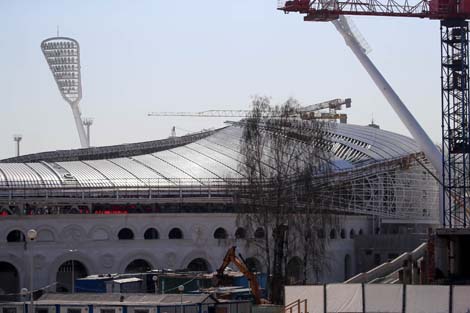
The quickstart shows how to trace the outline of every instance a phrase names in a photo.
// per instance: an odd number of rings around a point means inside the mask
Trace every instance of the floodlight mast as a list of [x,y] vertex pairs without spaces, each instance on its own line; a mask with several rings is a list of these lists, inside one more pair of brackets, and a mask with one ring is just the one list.
[[71,107],[82,148],[87,148],[89,145],[80,112],[79,103],[82,97],[81,75],[80,68],[80,51],[78,42],[72,38],[64,37],[54,37],[43,40],[41,44],[41,48],[61,94],[63,98]]

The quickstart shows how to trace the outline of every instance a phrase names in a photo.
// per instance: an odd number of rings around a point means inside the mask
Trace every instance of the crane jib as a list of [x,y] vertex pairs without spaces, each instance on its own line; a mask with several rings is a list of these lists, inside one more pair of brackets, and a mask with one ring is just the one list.
[[341,15],[387,16],[388,17],[410,17],[434,19],[442,20],[447,19],[470,19],[470,0],[465,0],[461,1],[455,0],[424,0],[412,5],[405,1],[402,4],[393,0],[381,1],[375,0],[365,1],[350,0],[352,1],[325,1],[293,0],[283,2],[278,9],[284,11],[285,13],[294,12],[305,14],[305,21],[331,21],[336,19]]

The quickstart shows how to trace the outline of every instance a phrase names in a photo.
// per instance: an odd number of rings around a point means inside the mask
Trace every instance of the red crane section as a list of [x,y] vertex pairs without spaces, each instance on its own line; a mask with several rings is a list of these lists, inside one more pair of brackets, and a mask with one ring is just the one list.
[[396,17],[411,17],[435,19],[439,20],[450,19],[466,19],[470,18],[470,0],[422,0],[414,4],[410,4],[408,0],[401,3],[393,0],[380,1],[376,0],[348,0],[344,1],[328,0],[290,0],[281,2],[278,9],[286,13],[295,12],[306,14],[305,21],[329,21],[336,20],[341,15],[385,16]]

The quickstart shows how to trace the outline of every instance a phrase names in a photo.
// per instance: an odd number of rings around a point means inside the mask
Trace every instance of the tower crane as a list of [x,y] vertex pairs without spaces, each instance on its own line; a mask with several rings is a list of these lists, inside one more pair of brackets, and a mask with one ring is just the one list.
[[[294,111],[292,117],[299,117],[306,120],[316,119],[331,120],[338,120],[342,123],[347,123],[347,114],[340,113],[336,112],[342,109],[344,105],[347,109],[351,107],[351,101],[350,97],[345,99],[335,99],[299,108],[298,110]],[[252,111],[250,110],[206,110],[208,111],[194,112],[152,112],[147,115],[150,116],[176,116],[199,117],[227,117],[229,118],[234,117],[247,118]],[[328,108],[329,112],[320,112],[320,111]]]
[[[470,112],[469,89],[468,36],[469,25],[466,19],[470,19],[470,0],[420,0],[415,4],[411,4],[406,0],[345,0],[290,0],[281,2],[278,9],[286,13],[295,12],[303,14],[305,21],[316,21],[320,22],[331,21],[341,33],[357,57],[370,73],[363,55],[356,49],[347,34],[348,30],[343,21],[345,15],[360,16],[411,17],[435,20],[440,20],[441,42],[441,100],[442,122],[442,143],[441,166],[437,166],[435,149],[429,146],[429,137],[423,133],[421,128],[412,125],[414,118],[402,110],[402,120],[414,136],[417,141],[421,141],[425,153],[441,175],[444,190],[443,197],[443,217],[441,221],[444,228],[470,228],[470,212],[466,209],[470,203]],[[394,92],[386,96],[389,100],[394,97],[401,102]],[[402,108],[395,108],[398,114]],[[372,74],[374,81],[379,85]]]

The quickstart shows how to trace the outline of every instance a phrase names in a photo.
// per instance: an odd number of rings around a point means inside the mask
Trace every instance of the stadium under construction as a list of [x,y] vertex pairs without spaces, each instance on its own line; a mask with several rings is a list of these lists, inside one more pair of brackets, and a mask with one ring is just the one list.
[[[254,271],[263,271],[262,257],[256,246],[246,244],[248,240],[267,230],[248,231],[237,226],[231,187],[233,181],[242,182],[245,178],[239,169],[242,158],[240,151],[243,128],[238,123],[224,128],[160,140],[124,145],[47,152],[6,159],[0,162],[0,289],[5,294],[18,293],[23,286],[28,286],[31,270],[34,266],[34,290],[56,283],[57,290],[70,290],[73,279],[96,273],[111,273],[144,271],[153,268],[187,268],[195,270],[214,270],[222,259],[228,246],[237,245]],[[324,271],[321,280],[327,282],[341,281],[412,249],[425,239],[428,227],[438,224],[439,190],[434,171],[414,141],[408,137],[380,129],[376,125],[362,126],[328,122],[332,125],[325,130],[331,153],[331,172],[326,181],[321,170],[317,172],[318,189],[322,191],[329,206],[342,220],[337,229],[325,229],[323,233],[331,239],[328,249],[331,261],[331,272]],[[300,259],[293,257],[288,264],[293,281],[298,281],[302,272]],[[32,243],[25,239],[27,231],[33,228],[37,230],[37,240]],[[304,125],[300,122],[291,124],[293,131]],[[293,137],[292,144],[299,144]]]
[[[239,225],[235,194],[249,180],[243,171],[243,120],[215,130],[207,130],[178,137],[174,133],[166,139],[131,144],[97,147],[90,146],[90,128],[93,120],[82,118],[79,105],[82,96],[79,45],[76,40],[65,37],[54,37],[42,41],[41,48],[62,97],[70,105],[82,149],[45,152],[19,156],[21,135],[15,135],[18,157],[0,160],[0,294],[19,295],[22,288],[73,291],[75,279],[94,274],[147,272],[152,269],[188,269],[192,271],[213,271],[224,257],[228,247],[237,246],[251,271],[266,272],[263,254],[258,245],[252,243],[272,236],[273,231],[260,225],[250,230]],[[328,240],[326,255],[329,265],[319,270],[307,269],[308,283],[324,283],[345,281],[368,282],[372,279],[386,279],[384,269],[390,268],[394,275],[405,268],[422,275],[421,283],[430,283],[433,279],[460,272],[470,276],[464,265],[470,258],[460,239],[439,241],[431,230],[443,226],[440,232],[455,231],[450,225],[467,225],[466,192],[445,193],[449,186],[440,183],[445,175],[441,153],[368,57],[363,42],[349,22],[341,17],[333,23],[414,139],[381,129],[373,123],[366,126],[348,124],[346,114],[336,114],[336,106],[311,105],[313,119],[323,120],[322,136],[326,143],[320,147],[329,158],[315,167],[313,185],[321,196],[321,205],[338,218],[339,222],[322,228],[315,236]],[[299,135],[318,132],[302,119],[303,111],[289,122],[288,146],[309,145]],[[294,254],[286,263],[287,282],[295,284],[305,280],[301,255]],[[260,166],[269,167],[274,152],[266,145]],[[287,1],[285,9],[292,11],[307,1]],[[281,134],[267,126],[262,132],[274,139]],[[397,260],[366,274],[359,274],[392,259]],[[206,111],[194,115],[225,116],[216,111]],[[448,199],[454,205],[451,210],[441,207]],[[328,114],[320,113],[319,109],[329,109]],[[409,282],[418,282],[413,273]]]

